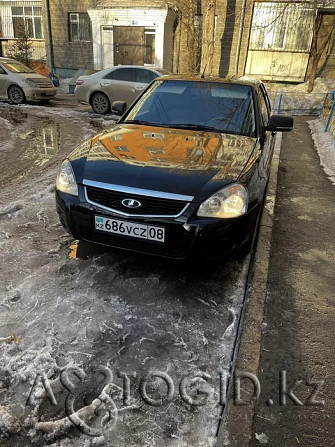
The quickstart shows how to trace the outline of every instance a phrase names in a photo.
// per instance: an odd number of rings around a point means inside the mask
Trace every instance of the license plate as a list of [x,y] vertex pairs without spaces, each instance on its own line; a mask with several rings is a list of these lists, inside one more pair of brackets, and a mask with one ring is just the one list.
[[110,218],[106,218],[98,216],[95,216],[95,229],[101,231],[136,238],[149,240],[164,243],[165,241],[165,228],[161,227],[137,223],[133,222],[123,221]]

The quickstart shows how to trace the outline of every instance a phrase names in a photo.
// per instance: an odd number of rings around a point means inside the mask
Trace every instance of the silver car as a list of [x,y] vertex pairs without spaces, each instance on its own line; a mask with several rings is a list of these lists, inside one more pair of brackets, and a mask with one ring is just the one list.
[[105,114],[111,112],[111,104],[115,101],[125,101],[128,107],[133,102],[142,91],[151,81],[157,77],[169,74],[169,72],[163,69],[131,65],[125,65],[109,68],[87,76],[81,76],[76,80],[75,96],[78,101],[83,104],[90,104],[94,112],[101,114]]
[[20,104],[26,102],[26,100],[39,100],[46,102],[56,95],[56,89],[50,79],[35,72],[31,69],[20,62],[10,58],[0,57],[0,98],[4,99],[8,99],[15,104]]

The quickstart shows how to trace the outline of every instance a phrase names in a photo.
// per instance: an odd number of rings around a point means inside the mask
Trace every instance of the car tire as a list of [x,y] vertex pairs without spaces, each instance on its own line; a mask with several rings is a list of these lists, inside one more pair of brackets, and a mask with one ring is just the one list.
[[13,85],[9,87],[8,92],[8,97],[11,102],[15,104],[21,104],[25,102],[26,100],[25,95],[23,91],[20,87],[16,85]]
[[93,111],[98,114],[105,114],[109,113],[111,109],[111,105],[109,100],[107,96],[103,93],[99,92],[92,95],[90,103],[93,110]]

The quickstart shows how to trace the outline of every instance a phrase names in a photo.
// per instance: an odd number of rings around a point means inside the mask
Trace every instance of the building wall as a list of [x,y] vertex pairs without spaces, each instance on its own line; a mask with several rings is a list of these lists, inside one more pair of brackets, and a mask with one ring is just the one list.
[[[140,10],[148,11],[154,9],[167,9],[167,3],[177,14],[168,14],[164,26],[164,58],[162,66],[180,73],[199,73],[199,50],[201,46],[201,28],[195,27],[195,19],[198,15],[201,20],[201,3],[196,0],[139,0],[64,0],[50,0],[51,26],[55,67],[65,69],[85,69],[89,70],[101,69],[98,55],[101,50],[101,29],[96,25],[93,37],[93,42],[69,42],[68,12],[76,12],[99,11],[98,17],[103,19],[100,24],[113,25],[111,10],[118,10],[123,18],[122,10],[127,15],[125,10]],[[244,75],[247,58],[254,0],[216,0],[216,23],[212,74],[224,77]],[[158,31],[156,44],[162,46],[162,32]],[[329,57],[328,65],[333,63],[334,57]],[[131,19],[136,20],[136,16]]]
[[[55,71],[60,73],[68,71],[70,77],[76,69],[84,69],[91,70],[94,68],[93,63],[93,42],[69,42],[69,29],[68,12],[87,12],[87,9],[96,7],[97,0],[61,0],[49,0],[51,29],[53,48],[53,55]],[[47,37],[47,31],[45,28],[45,34]]]
[[253,5],[253,0],[246,0],[243,9],[243,0],[217,0],[217,16],[214,53],[213,68],[213,74],[223,77],[229,77],[235,75],[243,76],[246,61],[249,39],[251,25]]

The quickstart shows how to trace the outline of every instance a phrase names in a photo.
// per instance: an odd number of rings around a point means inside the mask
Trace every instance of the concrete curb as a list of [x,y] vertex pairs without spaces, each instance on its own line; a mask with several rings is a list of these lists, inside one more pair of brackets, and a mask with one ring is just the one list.
[[[274,214],[282,137],[281,133],[277,134],[266,200],[260,224],[257,245],[252,270],[249,276],[249,283],[246,294],[246,300],[242,312],[240,334],[235,351],[235,356],[232,367],[232,375],[235,371],[252,373],[257,376],[260,361],[262,326],[267,295],[267,288],[272,232],[274,221]],[[227,402],[224,410],[222,422],[218,432],[217,447],[228,446],[236,446],[241,447],[248,446],[252,435],[252,427],[256,402],[243,406],[238,406],[234,404],[233,386],[235,382],[231,376],[227,396]]]

